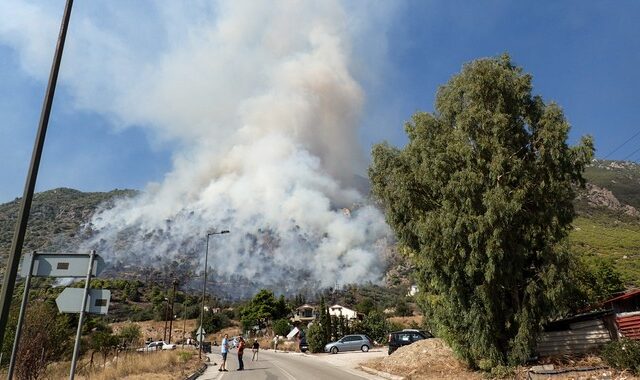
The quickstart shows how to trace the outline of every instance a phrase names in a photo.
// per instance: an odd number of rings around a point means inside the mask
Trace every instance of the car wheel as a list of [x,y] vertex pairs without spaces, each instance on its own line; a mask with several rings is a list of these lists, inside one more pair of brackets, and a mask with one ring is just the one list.
[[368,352],[369,348],[367,345],[363,345],[361,348],[362,352]]
[[330,351],[331,351],[332,354],[337,354],[338,352],[338,348],[334,346],[335,347],[332,347]]

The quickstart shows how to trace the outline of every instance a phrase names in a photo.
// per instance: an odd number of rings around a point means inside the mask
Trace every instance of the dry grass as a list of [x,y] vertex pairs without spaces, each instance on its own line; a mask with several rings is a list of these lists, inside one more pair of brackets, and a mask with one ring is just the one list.
[[[85,357],[78,365],[78,369],[76,373],[76,379],[107,380],[117,380],[121,379],[134,380],[153,378],[160,380],[167,380],[182,379],[194,372],[198,369],[201,363],[193,350],[176,350],[168,351],[145,353],[132,352],[119,358],[109,357],[103,369],[102,357],[97,355],[94,358],[94,367],[89,369],[89,358]],[[47,369],[46,379],[61,379],[68,378],[70,362],[54,363]]]
[[436,338],[432,339],[425,339],[409,345],[401,347],[391,355],[365,362],[362,365],[385,372],[401,376],[411,380],[424,379],[482,379],[481,374],[471,371],[462,363],[455,358],[451,349],[441,339]]
[[401,325],[404,328],[409,328],[416,325],[421,327],[423,319],[423,316],[419,315],[418,316],[396,317],[392,317],[388,318],[388,321],[394,323]]
[[[122,322],[112,323],[111,326],[115,334],[119,333],[125,325],[134,324],[140,326],[143,340],[149,339],[155,341],[164,339],[164,331],[165,321],[142,321],[140,322]],[[172,330],[172,343],[182,340],[183,334],[186,339],[190,337],[190,333],[197,328],[198,322],[196,319],[189,319],[185,321],[181,320],[173,321]]]

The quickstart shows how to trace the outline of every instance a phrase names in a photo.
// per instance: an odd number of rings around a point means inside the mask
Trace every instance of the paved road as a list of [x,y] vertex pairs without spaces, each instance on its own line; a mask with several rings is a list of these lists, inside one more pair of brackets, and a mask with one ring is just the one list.
[[251,362],[252,350],[246,350],[244,355],[245,371],[237,371],[237,352],[233,349],[229,354],[227,365],[228,372],[218,372],[218,368],[221,358],[218,352],[210,355],[211,363],[216,362],[218,365],[211,365],[205,373],[197,379],[204,380],[222,379],[226,380],[239,379],[255,379],[274,380],[278,379],[291,380],[348,380],[379,379],[378,377],[348,368],[335,366],[316,357],[297,353],[275,352],[268,350],[260,350],[258,361]]

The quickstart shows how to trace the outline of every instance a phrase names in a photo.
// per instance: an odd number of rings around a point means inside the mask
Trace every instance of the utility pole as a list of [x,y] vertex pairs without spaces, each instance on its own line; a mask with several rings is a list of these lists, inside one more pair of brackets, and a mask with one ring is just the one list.
[[174,304],[176,292],[176,287],[177,287],[179,283],[177,279],[173,279],[173,292],[171,302],[171,308],[169,326],[169,332],[168,343],[171,343],[172,331],[172,324],[174,317]]
[[44,100],[37,133],[18,217],[10,251],[6,265],[3,282],[2,292],[0,296],[0,342],[3,342],[16,280],[17,272],[24,241],[35,187],[51,110],[63,51],[72,8],[73,0],[67,0],[63,15],[62,21]]

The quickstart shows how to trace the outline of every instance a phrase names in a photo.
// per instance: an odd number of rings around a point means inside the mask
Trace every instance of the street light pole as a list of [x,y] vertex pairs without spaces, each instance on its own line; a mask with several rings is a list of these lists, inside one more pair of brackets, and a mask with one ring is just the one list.
[[213,235],[226,234],[230,232],[227,230],[223,230],[219,232],[208,232],[206,235],[206,249],[205,256],[204,277],[202,295],[202,302],[200,320],[200,328],[201,330],[199,336],[199,359],[203,358],[202,357],[202,346],[204,333],[203,324],[204,311],[206,294],[207,274],[208,259],[209,237]]
[[176,292],[176,288],[179,283],[177,279],[173,279],[173,292],[171,302],[170,316],[169,327],[169,332],[168,343],[171,343],[172,331],[172,324],[174,317],[174,304]]

